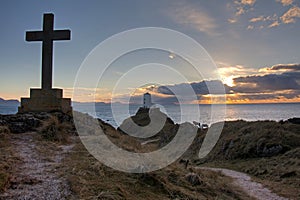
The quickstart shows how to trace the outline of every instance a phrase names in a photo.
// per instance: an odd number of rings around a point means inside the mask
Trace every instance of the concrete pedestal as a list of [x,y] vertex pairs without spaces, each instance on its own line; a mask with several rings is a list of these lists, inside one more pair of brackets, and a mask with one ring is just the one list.
[[60,111],[66,113],[71,112],[72,110],[71,103],[71,99],[69,98],[63,98],[63,90],[61,89],[52,89],[48,90],[42,89],[30,89],[30,98],[21,98],[21,105],[18,109],[19,114],[20,113],[31,112],[43,112]]

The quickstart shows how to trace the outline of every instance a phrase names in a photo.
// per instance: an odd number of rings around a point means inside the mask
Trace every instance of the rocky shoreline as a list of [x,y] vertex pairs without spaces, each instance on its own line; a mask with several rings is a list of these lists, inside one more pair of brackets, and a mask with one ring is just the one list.
[[[229,122],[225,122],[223,130],[220,138],[213,150],[203,159],[198,159],[198,153],[207,131],[198,129],[197,134],[192,144],[180,159],[175,163],[176,168],[185,166],[180,164],[180,160],[189,160],[189,164],[186,168],[191,170],[191,167],[225,167],[249,174],[263,181],[268,181],[264,184],[272,183],[271,187],[276,193],[281,194],[285,197],[299,198],[298,196],[288,194],[300,194],[300,173],[299,169],[300,163],[300,129],[299,118],[294,118],[279,122],[271,121],[264,121],[248,122],[240,120]],[[7,133],[21,138],[30,132],[46,141],[72,144],[69,139],[64,139],[77,135],[72,116],[58,112],[48,113],[33,113],[10,115],[0,115],[0,126],[1,134]],[[171,141],[176,134],[179,125],[174,123],[171,119],[167,117],[163,128],[155,135],[148,138],[136,138],[129,135],[120,128],[116,129],[114,127],[100,119],[95,119],[86,114],[77,113],[85,120],[96,120],[106,135],[113,143],[126,150],[134,152],[150,152],[163,147]],[[145,126],[150,123],[147,111],[141,111],[132,116],[132,120],[136,123]],[[88,123],[85,128],[88,132],[92,130]],[[128,127],[126,119],[121,126]],[[81,166],[84,168],[89,166]]]

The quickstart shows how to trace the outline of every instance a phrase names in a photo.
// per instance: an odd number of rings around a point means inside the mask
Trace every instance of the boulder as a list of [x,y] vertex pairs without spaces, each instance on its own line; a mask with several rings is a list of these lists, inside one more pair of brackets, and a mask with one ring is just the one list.
[[300,124],[300,118],[292,118],[288,119],[288,122],[295,124]]
[[194,173],[188,173],[185,177],[185,178],[190,184],[194,186],[199,185],[203,184],[202,183],[202,182],[198,174]]
[[41,120],[36,118],[34,115],[30,114],[18,114],[14,115],[2,115],[0,121],[0,125],[5,125],[9,127],[10,132],[15,133],[22,133],[35,130],[38,127],[42,124]]
[[283,147],[280,145],[273,145],[269,147],[266,146],[263,148],[262,155],[263,156],[269,157],[277,155],[283,150]]

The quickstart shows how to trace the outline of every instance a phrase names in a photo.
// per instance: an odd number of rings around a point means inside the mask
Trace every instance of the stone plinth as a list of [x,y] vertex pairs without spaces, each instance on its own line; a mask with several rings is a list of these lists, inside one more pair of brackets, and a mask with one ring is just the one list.
[[61,89],[49,89],[51,90],[43,89],[30,89],[30,98],[21,98],[21,105],[18,109],[19,114],[20,113],[31,112],[42,112],[61,111],[67,113],[72,111],[71,103],[71,99],[69,98],[63,98],[63,90]]

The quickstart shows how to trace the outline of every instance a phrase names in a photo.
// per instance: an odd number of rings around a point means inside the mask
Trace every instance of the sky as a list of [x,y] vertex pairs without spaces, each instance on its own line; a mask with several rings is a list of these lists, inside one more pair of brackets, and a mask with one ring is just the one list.
[[[79,90],[77,101],[101,101],[105,102],[114,101],[122,102],[130,97],[132,101],[139,101],[137,97],[145,92],[149,91],[158,102],[176,103],[176,95],[170,89],[183,89],[188,83],[193,88],[199,100],[189,103],[210,103],[213,95],[208,90],[209,85],[224,85],[227,103],[265,103],[300,102],[300,0],[231,0],[225,1],[213,0],[209,1],[201,0],[152,0],[103,1],[93,0],[56,0],[46,1],[30,0],[24,1],[2,0],[0,10],[0,41],[0,97],[6,99],[18,99],[29,96],[29,88],[40,88],[41,60],[41,42],[25,42],[25,32],[31,30],[41,30],[43,13],[54,13],[55,29],[71,29],[71,41],[60,41],[54,42],[54,75],[53,79],[54,87],[63,88],[65,97],[73,97],[73,89],[81,67],[95,47],[116,34],[133,29],[147,27],[157,27],[169,29],[183,33],[197,42],[204,48],[202,57],[194,59],[210,61],[199,61],[197,65],[207,67],[216,65],[217,69],[204,76],[195,74],[193,66],[171,49],[167,51],[148,49],[131,52],[116,59],[106,71],[97,85],[88,84],[93,71],[83,77]],[[127,41],[120,40],[116,47],[121,49]],[[101,68],[101,62],[96,67]]]

